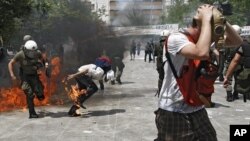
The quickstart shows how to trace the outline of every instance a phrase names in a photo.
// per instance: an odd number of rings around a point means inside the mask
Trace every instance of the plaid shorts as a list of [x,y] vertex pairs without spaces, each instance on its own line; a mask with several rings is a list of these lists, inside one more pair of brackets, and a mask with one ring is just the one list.
[[205,109],[205,108],[202,109],[193,113],[184,114],[182,113],[172,112],[160,109],[159,109],[155,112],[156,116],[155,120],[158,131],[158,135],[157,139],[154,140],[157,141],[217,141],[216,132],[211,123],[208,117],[208,115]]

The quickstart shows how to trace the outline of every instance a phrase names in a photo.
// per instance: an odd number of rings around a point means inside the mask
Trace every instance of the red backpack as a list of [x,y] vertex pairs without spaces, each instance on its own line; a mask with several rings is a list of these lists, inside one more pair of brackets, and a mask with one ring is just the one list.
[[[177,75],[176,71],[172,62],[169,54],[167,50],[167,38],[165,43],[166,51],[166,56],[172,71],[175,77],[180,90],[184,98],[184,100],[188,105],[195,106],[199,106],[204,105],[199,96],[202,94],[203,96],[210,95],[214,92],[214,83],[218,75],[218,66],[212,63],[211,60],[199,60],[189,59],[188,61],[188,65],[183,66],[180,77]],[[188,37],[189,41],[194,42],[191,37],[190,35],[184,34]]]

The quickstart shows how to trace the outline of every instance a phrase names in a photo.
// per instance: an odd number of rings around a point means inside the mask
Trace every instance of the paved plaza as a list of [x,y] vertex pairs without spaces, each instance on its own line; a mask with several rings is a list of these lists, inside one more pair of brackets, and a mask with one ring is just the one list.
[[[122,78],[123,85],[117,85],[105,84],[105,91],[98,91],[92,98],[87,101],[85,105],[88,109],[81,109],[82,116],[78,117],[69,117],[67,113],[72,103],[68,102],[62,105],[51,105],[39,107],[36,108],[41,118],[37,119],[28,119],[28,111],[23,111],[21,108],[13,111],[0,113],[0,140],[3,141],[153,141],[157,134],[154,118],[154,112],[157,108],[157,97],[154,96],[157,89],[157,79],[156,64],[152,63],[144,62],[144,53],[136,57],[135,61],[131,61],[129,56],[124,59],[125,64],[126,66]],[[239,100],[230,103],[225,100],[226,94],[221,82],[215,82],[216,91],[212,98],[212,99],[216,104],[215,108],[211,108],[207,109],[211,121],[216,130],[218,139],[220,141],[229,141],[229,125],[236,124],[250,124],[250,101],[244,104],[241,94]]]

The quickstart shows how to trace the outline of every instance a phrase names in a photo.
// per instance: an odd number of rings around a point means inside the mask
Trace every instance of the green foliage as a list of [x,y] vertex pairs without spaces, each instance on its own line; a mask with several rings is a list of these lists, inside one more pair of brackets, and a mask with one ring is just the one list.
[[142,10],[135,9],[131,9],[133,10],[130,10],[126,16],[129,21],[128,23],[124,23],[125,27],[127,25],[132,26],[136,26],[147,25],[148,23],[144,15],[141,11]]
[[[189,17],[190,19],[190,17],[194,11],[198,6],[199,5],[203,3],[212,4],[215,2],[223,2],[226,0],[189,0],[189,2],[187,5],[183,3],[185,1],[181,0],[176,0],[176,4],[168,8],[162,18],[163,23],[178,23],[182,26],[185,22],[184,18]],[[250,4],[249,0],[231,0],[229,1],[232,5],[233,11],[233,15],[227,16],[226,17],[228,21],[232,24],[237,24],[241,26],[248,25],[250,24],[250,11],[249,6],[250,8]],[[167,14],[168,12],[168,16]]]
[[13,34],[16,30],[20,29],[20,25],[22,22],[22,20],[30,14],[32,5],[32,0],[1,0],[0,3],[0,20],[0,34],[3,38],[4,41],[8,41]]
[[233,15],[228,17],[227,17],[229,21],[233,24],[237,24],[241,26],[248,25],[250,25],[250,8],[249,10],[250,5],[249,0],[230,0],[231,5],[232,3],[233,9]]
[[23,43],[22,39],[24,35],[28,34],[31,35],[40,47],[45,44],[48,44],[52,47],[56,48],[71,39],[74,43],[74,50],[78,52],[71,56],[77,56],[78,60],[75,62],[83,64],[91,62],[106,49],[107,53],[112,56],[113,53],[123,55],[124,47],[120,39],[116,38],[105,38],[114,36],[109,29],[100,19],[101,15],[106,11],[102,9],[96,12],[92,12],[90,3],[79,0],[1,0],[0,3],[0,36],[4,36],[4,44],[11,44],[18,51]]
[[193,15],[192,15],[195,11],[197,6],[200,4],[199,1],[193,1],[188,4],[186,4],[185,5],[184,0],[176,0],[174,5],[172,5],[166,9],[165,14],[160,18],[162,18],[162,22],[163,24],[168,23],[179,23],[181,27],[182,26],[188,24],[191,20]]

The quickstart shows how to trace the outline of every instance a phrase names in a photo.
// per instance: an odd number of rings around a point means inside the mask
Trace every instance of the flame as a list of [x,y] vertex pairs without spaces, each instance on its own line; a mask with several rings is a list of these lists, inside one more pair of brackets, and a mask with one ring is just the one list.
[[[44,72],[39,73],[40,79],[42,82],[44,86],[44,91],[45,99],[42,101],[40,101],[35,98],[34,102],[36,106],[48,105],[50,104],[50,100],[52,95],[55,94],[59,77],[61,65],[60,62],[60,58],[58,57],[54,57],[50,62],[52,70],[50,78],[47,78]],[[12,110],[18,108],[22,108],[24,112],[26,108],[26,97],[23,91],[18,87],[15,87],[11,88],[0,88],[0,112]],[[60,98],[57,103],[56,101],[56,104],[63,104],[63,102]]]
[[62,83],[64,84],[64,88],[67,93],[69,97],[74,103],[78,105],[79,103],[77,102],[79,97],[82,95],[85,95],[86,94],[86,90],[85,89],[79,90],[77,85],[70,85],[70,89],[68,86],[68,83],[66,79],[63,79]]

